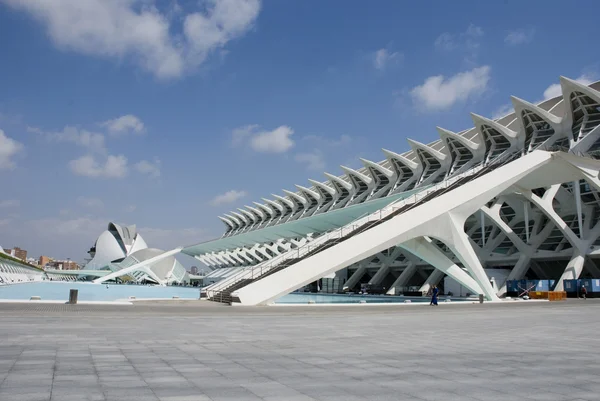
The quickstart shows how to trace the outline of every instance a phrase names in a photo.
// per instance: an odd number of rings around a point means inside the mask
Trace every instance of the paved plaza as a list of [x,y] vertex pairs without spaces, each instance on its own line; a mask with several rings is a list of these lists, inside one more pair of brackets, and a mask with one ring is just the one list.
[[130,306],[105,306],[33,304],[0,304],[0,401],[39,401],[121,400],[156,401],[281,400],[285,401],[332,400],[346,401],[359,400],[482,400],[600,400],[600,301],[569,300],[561,303],[522,302],[505,305],[378,306],[229,307],[206,302],[140,303]]

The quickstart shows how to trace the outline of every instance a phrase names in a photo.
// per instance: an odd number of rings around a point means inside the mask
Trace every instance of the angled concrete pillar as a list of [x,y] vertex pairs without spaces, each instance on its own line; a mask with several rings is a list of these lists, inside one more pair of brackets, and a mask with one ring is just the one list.
[[425,282],[420,288],[419,291],[423,293],[427,293],[431,288],[433,285],[437,285],[441,280],[444,276],[443,272],[437,269],[434,269]]
[[453,252],[467,270],[471,276],[481,288],[482,293],[488,300],[493,301],[499,300],[495,290],[494,290],[486,273],[475,251],[471,245],[468,237],[463,228],[467,216],[450,216],[450,220],[454,223],[450,225],[452,231],[449,240],[446,244]]
[[[507,278],[507,280],[515,280],[523,278],[529,267],[530,258],[527,254],[522,254]],[[504,296],[507,291],[507,286],[506,281],[498,291],[497,296]]]
[[386,277],[390,270],[390,266],[398,257],[402,252],[402,248],[396,246],[389,254],[388,256],[382,256],[384,257],[379,259],[383,262],[381,267],[369,282],[369,284],[377,285],[381,283]]
[[424,260],[435,268],[434,272],[439,271],[441,275],[432,273],[426,280],[424,285],[422,286],[422,290],[426,287],[424,291],[428,291],[431,285],[436,284],[440,281],[444,274],[449,276],[459,283],[473,292],[477,294],[482,293],[481,286],[468,274],[449,258],[436,246],[431,241],[431,239],[424,237],[420,237],[405,242],[401,246],[413,254]]
[[388,274],[390,269],[388,265],[384,263],[378,270],[376,274],[373,276],[369,282],[369,284],[376,285],[380,284]]
[[413,262],[409,262],[398,278],[397,278],[388,290],[386,295],[396,295],[396,290],[406,286],[410,279],[413,277],[417,270],[417,265]]
[[568,263],[566,268],[562,275],[558,281],[554,291],[564,291],[564,285],[563,280],[572,279],[578,279],[583,269],[585,260],[585,257],[580,250],[575,250],[572,257]]
[[359,264],[357,270],[349,277],[344,286],[344,289],[349,288],[347,289],[352,289],[360,280],[363,277],[367,270],[365,265],[363,264]]

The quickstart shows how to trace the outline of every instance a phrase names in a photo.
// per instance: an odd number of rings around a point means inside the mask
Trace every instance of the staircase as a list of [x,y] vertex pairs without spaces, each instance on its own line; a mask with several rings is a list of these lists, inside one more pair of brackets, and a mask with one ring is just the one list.
[[233,293],[251,283],[271,275],[351,238],[391,219],[407,211],[415,208],[435,198],[484,175],[506,164],[519,157],[521,153],[511,153],[500,157],[485,166],[478,166],[460,175],[446,180],[432,187],[426,188],[413,196],[393,203],[378,211],[367,216],[358,219],[348,225],[321,236],[303,246],[285,253],[277,257],[244,270],[226,279],[216,283],[206,288],[207,296],[209,300],[231,304],[240,300]]

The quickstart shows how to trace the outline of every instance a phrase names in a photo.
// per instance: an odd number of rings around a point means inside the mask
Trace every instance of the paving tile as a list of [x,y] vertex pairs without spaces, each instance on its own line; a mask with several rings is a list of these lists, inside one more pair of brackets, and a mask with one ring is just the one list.
[[[209,308],[190,306],[137,305],[123,309],[110,306],[86,306],[76,314],[62,306],[7,306],[0,309],[0,401],[50,401],[89,401],[218,401],[222,400],[303,401],[407,400],[418,401],[572,400],[597,401],[600,390],[600,361],[589,351],[598,347],[594,336],[582,335],[578,322],[585,321],[590,333],[600,332],[600,321],[589,318],[600,314],[600,300],[584,304],[570,301],[557,304],[523,304],[516,307],[481,305],[439,309],[390,307],[254,308]],[[54,333],[69,333],[63,338]]]

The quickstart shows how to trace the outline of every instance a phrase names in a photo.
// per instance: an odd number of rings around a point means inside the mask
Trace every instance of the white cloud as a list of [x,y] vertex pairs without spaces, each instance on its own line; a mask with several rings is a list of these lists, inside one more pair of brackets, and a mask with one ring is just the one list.
[[509,114],[514,112],[514,109],[512,103],[508,103],[503,105],[502,105],[495,110],[492,114],[492,119],[496,119],[501,118]]
[[390,52],[387,48],[383,48],[374,52],[373,57],[373,65],[376,69],[381,71],[385,70],[388,65],[392,63],[398,63],[402,57],[401,53],[395,52]]
[[187,246],[200,243],[213,238],[207,230],[199,228],[178,228],[172,229],[158,228],[140,227],[138,231],[149,245],[150,246],[165,250],[170,250],[180,246]]
[[125,210],[126,213],[130,213],[134,212],[137,208],[137,206],[135,205],[130,205],[126,207]]
[[77,175],[98,178],[122,178],[126,176],[128,172],[127,158],[122,155],[115,156],[113,155],[108,155],[104,163],[99,163],[93,155],[86,155],[69,162],[69,166],[72,172]]
[[505,38],[504,42],[510,45],[517,45],[529,43],[532,41],[535,33],[535,29],[531,28],[529,29],[520,29],[509,32]]
[[461,50],[473,50],[479,47],[480,43],[480,39],[484,34],[483,29],[473,24],[470,24],[466,31],[461,33],[456,34],[447,32],[441,34],[434,42],[436,49],[444,51]]
[[143,69],[162,79],[176,78],[200,66],[212,51],[222,48],[231,40],[244,35],[252,26],[260,11],[260,0],[208,0],[198,5],[203,11],[184,14],[180,6],[160,9],[156,0],[55,0],[0,0],[11,7],[28,13],[45,25],[48,35],[58,48],[83,54],[119,60],[124,58],[131,59]]
[[137,117],[133,115],[129,114],[115,119],[110,120],[103,123],[100,125],[107,127],[108,132],[114,135],[119,135],[131,133],[140,134],[145,131],[144,123]]
[[96,210],[101,209],[105,206],[101,199],[82,196],[79,196],[76,200],[76,203],[80,206],[91,209]]
[[423,84],[412,89],[410,93],[412,97],[413,103],[417,109],[430,111],[448,109],[458,102],[465,101],[482,93],[487,90],[487,86],[490,79],[490,74],[491,68],[488,66],[482,66],[468,71],[462,72],[448,78],[442,75],[432,76],[426,79]]
[[[550,99],[562,95],[561,85],[557,83],[551,85],[547,87],[543,94],[544,100]],[[595,81],[593,77],[589,75],[583,74],[575,80],[581,84],[588,85]]]
[[14,169],[16,165],[12,159],[14,156],[23,150],[23,145],[5,135],[4,131],[0,129],[0,170],[7,170]]
[[295,143],[290,137],[293,135],[294,131],[291,127],[283,125],[271,131],[260,130],[258,125],[247,125],[233,130],[232,137],[232,145],[239,146],[246,143],[253,151],[264,153],[282,153],[286,152],[293,147]]
[[101,234],[106,228],[108,221],[103,219],[98,219],[86,217],[78,217],[69,219],[47,218],[32,220],[25,223],[25,226],[39,236],[52,238],[68,236],[68,237],[79,236],[88,238],[87,242],[91,245],[97,236]]
[[307,169],[313,171],[321,171],[325,170],[326,164],[325,159],[323,154],[320,150],[316,149],[313,152],[301,153],[295,155],[295,160],[300,163],[306,164]]
[[238,127],[232,131],[232,143],[234,146],[238,146],[242,144],[247,138],[259,129],[259,125],[255,124],[251,124],[246,126]]
[[316,143],[320,147],[326,146],[331,147],[338,147],[342,146],[347,145],[353,141],[352,137],[348,135],[343,134],[337,139],[332,139],[321,136],[315,135],[308,135],[302,138],[305,140],[310,141]]
[[62,131],[56,132],[47,132],[37,127],[27,126],[27,132],[35,133],[44,136],[48,141],[63,142],[69,142],[96,152],[102,152],[106,150],[105,145],[105,138],[103,134],[91,132],[74,126],[66,126]]
[[0,208],[15,208],[20,206],[20,201],[15,199],[10,199],[6,200],[0,201]]
[[246,191],[231,190],[217,196],[209,203],[213,206],[218,206],[226,204],[231,204],[244,197],[247,196]]
[[148,175],[151,177],[156,178],[160,177],[161,173],[160,166],[161,168],[161,161],[155,158],[154,163],[149,161],[143,160],[135,164],[134,167],[139,173]]

